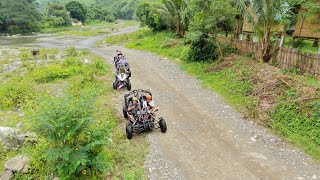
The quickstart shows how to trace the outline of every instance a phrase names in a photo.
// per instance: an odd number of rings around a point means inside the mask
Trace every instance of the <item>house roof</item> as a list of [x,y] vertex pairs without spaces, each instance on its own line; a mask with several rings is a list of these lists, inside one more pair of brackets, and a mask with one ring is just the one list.
[[296,24],[295,29],[293,36],[299,38],[318,39],[320,39],[320,20],[319,15],[317,15],[310,17],[303,17],[302,15],[306,10],[303,9],[299,11],[300,18],[298,20]]

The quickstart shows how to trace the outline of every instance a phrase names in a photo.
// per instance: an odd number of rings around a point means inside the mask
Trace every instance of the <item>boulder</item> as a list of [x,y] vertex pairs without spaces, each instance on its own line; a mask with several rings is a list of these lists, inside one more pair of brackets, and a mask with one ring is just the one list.
[[26,173],[28,172],[29,164],[30,159],[25,156],[19,155],[21,156],[17,156],[11,159],[5,163],[5,168],[14,172],[19,172]]
[[34,132],[26,131],[28,132],[23,133],[18,135],[17,138],[25,143],[28,142],[36,143],[37,141],[37,134]]
[[13,172],[10,170],[5,171],[2,175],[1,173],[0,179],[3,180],[10,180],[13,176]]
[[17,138],[17,134],[18,130],[13,128],[7,127],[0,127],[0,141],[5,145],[3,146],[7,149],[16,149],[21,145],[23,144],[23,140]]
[[4,144],[4,148],[9,149],[16,149],[18,148],[26,142],[30,142],[34,143],[37,142],[37,134],[33,132],[28,131],[24,133],[18,134],[19,130],[14,128],[6,127],[1,127],[0,125],[0,141]]

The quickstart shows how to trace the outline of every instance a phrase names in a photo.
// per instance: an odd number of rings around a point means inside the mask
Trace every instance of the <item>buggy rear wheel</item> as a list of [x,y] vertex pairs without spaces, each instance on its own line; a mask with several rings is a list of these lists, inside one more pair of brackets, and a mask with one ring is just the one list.
[[167,127],[166,122],[162,117],[159,122],[159,127],[160,125],[161,132],[165,133],[167,131]]
[[133,133],[133,129],[131,125],[132,124],[128,124],[126,127],[126,135],[128,139],[132,139]]
[[123,114],[124,118],[128,118],[128,115],[124,108],[123,109]]

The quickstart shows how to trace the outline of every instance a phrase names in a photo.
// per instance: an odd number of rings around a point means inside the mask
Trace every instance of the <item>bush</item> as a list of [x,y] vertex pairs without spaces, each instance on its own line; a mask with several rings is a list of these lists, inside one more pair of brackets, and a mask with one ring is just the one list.
[[69,57],[74,57],[78,56],[78,53],[75,47],[73,46],[70,47],[66,50],[68,58]]
[[219,41],[218,43],[215,39],[205,36],[205,34],[200,34],[198,35],[194,35],[190,36],[188,41],[186,42],[190,44],[190,46],[191,46],[185,60],[190,61],[202,61],[213,60],[217,59],[219,55],[218,51]]
[[[93,114],[94,110],[93,108],[98,94],[98,89],[91,86],[85,86],[79,90],[78,95],[73,94],[69,94],[61,98],[53,98],[41,103],[41,108],[37,113],[35,117],[36,122],[39,124],[38,131],[50,141],[51,146],[47,152],[46,159],[53,169],[51,170],[58,172],[59,177],[62,179],[77,179],[81,177],[95,176],[103,172],[108,167],[107,158],[107,154],[104,153],[103,148],[106,143],[106,137],[108,128],[106,124],[96,124]],[[72,89],[78,89],[79,85],[76,82]]]

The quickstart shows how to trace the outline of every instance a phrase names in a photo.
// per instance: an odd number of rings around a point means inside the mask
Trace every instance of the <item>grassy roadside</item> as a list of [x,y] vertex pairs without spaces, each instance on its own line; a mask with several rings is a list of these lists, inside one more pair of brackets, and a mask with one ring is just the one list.
[[0,50],[0,80],[1,84],[0,91],[0,126],[16,128],[19,123],[20,132],[30,131],[36,132],[38,136],[37,143],[26,141],[18,150],[6,150],[0,142],[0,173],[4,172],[4,163],[14,156],[23,154],[31,158],[31,166],[27,174],[14,174],[19,179],[52,179],[56,177],[63,179],[100,179],[104,178],[111,179],[146,179],[143,167],[144,157],[147,153],[148,145],[144,137],[133,141],[126,141],[123,118],[118,117],[112,99],[116,95],[110,85],[112,81],[110,66],[106,64],[104,59],[87,51],[78,51],[73,48],[64,51],[49,49],[40,49],[40,55],[32,57],[29,49],[10,49]]
[[123,45],[129,48],[141,50],[147,50],[172,59],[176,59],[175,62],[180,64],[183,69],[201,80],[205,86],[209,87],[223,96],[225,100],[248,117],[255,119],[256,122],[269,128],[275,133],[280,135],[289,141],[298,146],[315,159],[320,161],[320,99],[320,83],[316,79],[296,74],[294,69],[285,70],[281,70],[267,64],[256,62],[249,57],[232,54],[222,60],[211,63],[199,62],[190,63],[179,60],[183,58],[187,47],[183,44],[183,40],[176,37],[169,32],[154,33],[147,29],[138,32],[110,37],[104,40],[106,43]]
[[60,36],[97,36],[105,34],[108,34],[113,32],[120,28],[124,28],[126,27],[139,25],[138,21],[134,21],[124,20],[125,21],[120,21],[120,24],[115,23],[101,22],[95,22],[89,23],[83,26],[75,26],[56,28],[50,28],[44,29],[40,32],[45,33],[53,33]]

